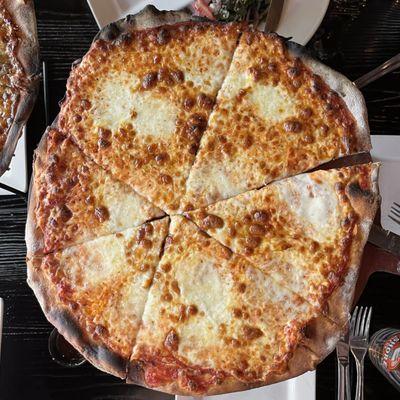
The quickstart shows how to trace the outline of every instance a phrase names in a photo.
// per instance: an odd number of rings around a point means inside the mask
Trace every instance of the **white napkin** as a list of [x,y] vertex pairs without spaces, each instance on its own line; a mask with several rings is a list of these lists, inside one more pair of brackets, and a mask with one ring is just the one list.
[[[18,142],[16,149],[15,154],[10,164],[9,170],[5,172],[3,176],[0,178],[0,182],[20,191],[25,192],[27,191],[28,182],[27,181],[27,170],[26,147],[26,134],[25,129],[22,135]],[[5,190],[0,189],[0,195],[8,195],[13,194]]]
[[373,148],[371,152],[374,161],[379,161],[382,163],[380,171],[379,184],[380,192],[382,197],[381,214],[381,223],[384,229],[386,229],[400,235],[400,225],[397,224],[388,217],[393,202],[400,204],[400,136],[371,135]]

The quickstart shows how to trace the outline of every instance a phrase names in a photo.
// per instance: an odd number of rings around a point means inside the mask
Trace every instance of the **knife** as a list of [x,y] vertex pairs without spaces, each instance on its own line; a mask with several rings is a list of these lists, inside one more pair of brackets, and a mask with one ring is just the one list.
[[337,400],[351,400],[349,369],[349,332],[347,332],[339,341],[336,346],[336,350],[338,370],[338,377]]
[[373,224],[369,236],[368,241],[382,249],[400,258],[400,237],[394,233],[386,230],[382,228],[377,225]]
[[270,3],[266,19],[266,23],[264,31],[267,32],[275,32],[278,26],[280,20],[283,7],[284,3],[284,0],[271,0]]

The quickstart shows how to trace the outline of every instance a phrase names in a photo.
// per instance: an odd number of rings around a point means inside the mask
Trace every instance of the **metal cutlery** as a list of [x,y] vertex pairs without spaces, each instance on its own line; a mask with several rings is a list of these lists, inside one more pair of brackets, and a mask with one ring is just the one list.
[[394,70],[400,67],[400,54],[397,55],[388,60],[376,68],[359,78],[353,82],[356,87],[361,88],[376,80]]
[[356,362],[357,375],[356,400],[364,400],[364,359],[367,352],[369,343],[369,331],[372,312],[372,307],[356,307],[351,318],[350,337],[350,348]]
[[390,212],[388,216],[390,219],[399,225],[400,225],[400,204],[396,202],[393,202],[393,204],[391,207]]
[[269,8],[266,19],[265,27],[264,31],[267,32],[275,32],[279,24],[284,3],[284,0],[271,0],[269,7]]
[[349,367],[350,363],[349,362],[349,332],[347,329],[347,332],[339,341],[336,346],[336,350],[338,370],[338,392],[337,400],[351,400],[350,386]]
[[375,224],[373,224],[368,238],[368,241],[382,249],[396,256],[396,257],[400,257],[400,236],[392,232],[386,230],[382,228]]

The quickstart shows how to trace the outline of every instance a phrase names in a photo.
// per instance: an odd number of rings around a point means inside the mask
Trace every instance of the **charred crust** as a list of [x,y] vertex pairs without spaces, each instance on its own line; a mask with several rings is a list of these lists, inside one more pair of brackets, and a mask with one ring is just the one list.
[[28,260],[28,283],[34,292],[39,301],[44,313],[51,324],[55,326],[61,335],[74,347],[90,362],[98,368],[121,378],[126,378],[126,372],[127,360],[123,357],[113,352],[101,342],[89,337],[85,331],[79,325],[74,315],[68,310],[62,306],[54,306],[54,300],[55,296],[54,289],[48,287],[49,284],[43,275],[39,259]]
[[110,41],[114,41],[120,34],[121,33],[119,27],[117,23],[111,23],[111,24],[105,27],[103,33],[102,38],[105,40]]
[[145,363],[141,361],[137,360],[132,360],[134,361],[131,361],[128,367],[127,375],[127,379],[128,383],[133,383],[143,385],[145,384]]
[[369,203],[373,203],[375,200],[375,196],[373,192],[369,189],[365,189],[361,188],[359,182],[355,181],[356,182],[351,182],[347,187],[347,192],[350,197],[359,198],[363,198]]
[[73,316],[68,311],[57,309],[49,312],[48,315],[54,325],[63,336],[76,348],[80,351],[83,356],[90,362],[101,369],[111,371],[117,376],[124,377],[125,373],[127,360],[119,355],[112,352],[105,346],[90,339],[78,324]]

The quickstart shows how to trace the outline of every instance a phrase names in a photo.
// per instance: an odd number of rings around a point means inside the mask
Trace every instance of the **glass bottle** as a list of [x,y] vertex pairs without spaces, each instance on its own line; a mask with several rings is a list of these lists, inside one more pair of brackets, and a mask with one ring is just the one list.
[[393,385],[400,392],[400,329],[386,328],[375,333],[370,340],[369,351],[369,356],[372,362],[375,366]]

